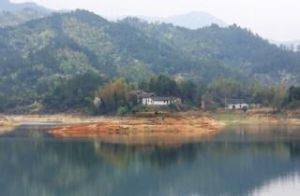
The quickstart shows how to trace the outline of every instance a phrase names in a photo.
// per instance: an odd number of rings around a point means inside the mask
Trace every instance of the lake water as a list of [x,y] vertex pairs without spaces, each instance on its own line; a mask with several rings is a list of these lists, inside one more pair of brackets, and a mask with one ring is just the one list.
[[67,140],[55,139],[45,133],[46,127],[32,127],[28,126],[19,128],[13,132],[0,136],[0,195],[7,196],[152,196],[171,196],[234,195],[300,195],[300,127],[292,127],[279,126],[275,127],[253,126],[244,126],[228,127],[221,133],[209,139],[184,145],[162,146],[129,146],[104,143],[98,140]]

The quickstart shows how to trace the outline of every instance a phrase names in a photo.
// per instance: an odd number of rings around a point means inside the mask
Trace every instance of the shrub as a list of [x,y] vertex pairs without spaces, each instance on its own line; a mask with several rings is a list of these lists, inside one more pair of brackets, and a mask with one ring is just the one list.
[[117,113],[117,114],[122,116],[128,113],[129,111],[128,107],[126,106],[122,106],[118,108]]

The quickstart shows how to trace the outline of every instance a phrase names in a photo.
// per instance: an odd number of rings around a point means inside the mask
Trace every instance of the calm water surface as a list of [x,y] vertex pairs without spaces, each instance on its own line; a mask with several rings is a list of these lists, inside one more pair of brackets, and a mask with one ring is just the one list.
[[47,127],[20,127],[13,132],[0,135],[0,195],[7,196],[117,196],[173,196],[232,195],[300,195],[300,127],[292,127],[279,126],[275,127],[247,126],[228,127],[221,133],[212,138],[188,144],[175,146],[129,146],[104,143],[98,140],[66,140],[56,139],[44,133]]

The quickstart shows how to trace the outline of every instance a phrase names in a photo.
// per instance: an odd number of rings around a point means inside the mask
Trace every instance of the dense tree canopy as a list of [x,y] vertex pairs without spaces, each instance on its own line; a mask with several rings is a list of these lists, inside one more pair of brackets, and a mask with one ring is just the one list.
[[[76,75],[70,78],[57,78],[57,81],[52,81],[52,85],[50,82],[44,84],[44,86],[39,86],[39,91],[46,93],[42,101],[46,108],[50,110],[56,110],[63,111],[81,109],[86,109],[91,108],[93,104],[94,94],[95,90],[104,82],[100,75],[93,73],[85,73],[83,74]],[[47,92],[44,91],[47,90]]]
[[99,88],[96,93],[96,97],[100,99],[100,104],[98,105],[97,112],[102,114],[107,113],[113,113],[118,112],[119,114],[123,114],[126,113],[137,104],[137,100],[133,98],[130,96],[130,92],[133,88],[123,79],[119,79],[110,82]]

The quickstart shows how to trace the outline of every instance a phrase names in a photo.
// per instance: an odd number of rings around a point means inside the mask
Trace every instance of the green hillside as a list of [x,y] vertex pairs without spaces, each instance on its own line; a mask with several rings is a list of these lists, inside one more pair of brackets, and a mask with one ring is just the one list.
[[[267,41],[247,30],[234,25],[227,28],[222,28],[215,25],[196,30],[191,30],[175,27],[171,25],[150,25],[133,18],[129,18],[123,21],[123,22],[131,25],[141,30],[149,36],[158,38],[162,42],[167,44],[171,47],[175,48],[182,54],[191,58],[203,67],[205,72],[216,74],[225,73],[221,71],[224,69],[229,72],[232,78],[232,73],[236,73],[240,76],[250,79],[256,78],[262,82],[271,84],[285,78],[289,83],[294,84],[299,82],[299,73],[300,69],[299,65],[300,55],[293,52],[280,49]],[[193,72],[198,69],[192,69]]]
[[[291,83],[297,83],[300,73],[300,55],[292,52],[280,49],[248,31],[236,26],[225,28],[213,26],[197,30],[190,30],[165,24],[149,24],[134,18],[128,18],[118,22],[110,22],[99,16],[86,11],[79,10],[70,13],[54,14],[48,17],[31,21],[18,26],[0,29],[0,98],[2,111],[17,105],[26,105],[45,99],[62,83],[66,85],[75,78],[99,78],[98,83],[120,77],[137,82],[147,79],[156,74],[163,74],[171,76],[177,79],[191,79],[198,83],[208,83],[217,78],[224,77],[231,78],[245,82],[250,82],[253,78],[264,83],[279,82],[282,78]],[[73,87],[74,92],[79,90]]]

